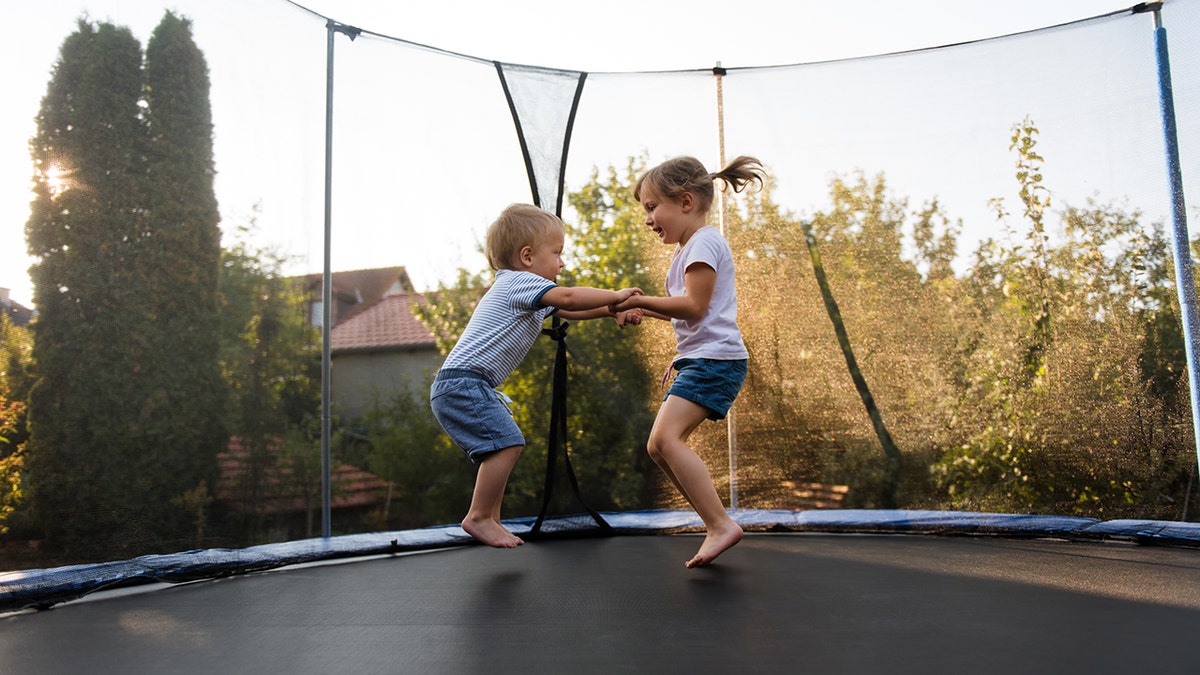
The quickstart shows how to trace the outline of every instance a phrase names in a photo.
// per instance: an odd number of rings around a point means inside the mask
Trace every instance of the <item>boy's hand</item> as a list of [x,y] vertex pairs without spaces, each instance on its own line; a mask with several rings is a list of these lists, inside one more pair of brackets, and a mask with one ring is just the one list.
[[616,301],[609,306],[609,307],[618,305],[634,295],[642,295],[643,291],[639,288],[627,288],[616,291],[617,296],[618,296]]
[[642,295],[643,291],[639,288],[626,288],[615,292],[617,295],[617,300],[609,305],[608,309],[611,314],[616,314],[631,309],[626,303],[633,296],[638,295]]
[[634,309],[615,313],[614,318],[619,328],[623,328],[627,325],[640,325],[643,317],[643,313],[641,309]]
[[609,309],[610,313],[615,314],[627,311],[634,309],[629,301],[630,298],[635,295],[644,295],[640,289],[626,289],[617,292],[620,294],[626,291],[636,291],[636,292],[625,295],[616,302],[609,305]]

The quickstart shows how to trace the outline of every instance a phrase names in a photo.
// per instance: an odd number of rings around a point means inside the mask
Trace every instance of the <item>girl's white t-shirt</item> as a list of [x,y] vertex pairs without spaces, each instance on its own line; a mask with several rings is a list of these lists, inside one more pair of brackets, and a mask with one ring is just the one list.
[[692,321],[671,319],[677,341],[677,358],[703,358],[719,360],[748,359],[748,352],[744,345],[737,323],[737,306],[735,273],[732,251],[718,229],[712,226],[705,226],[695,232],[685,245],[678,247],[673,256],[666,279],[666,291],[669,296],[681,296],[685,294],[684,276],[688,267],[694,264],[704,264],[716,271],[716,281],[708,311],[701,319]]

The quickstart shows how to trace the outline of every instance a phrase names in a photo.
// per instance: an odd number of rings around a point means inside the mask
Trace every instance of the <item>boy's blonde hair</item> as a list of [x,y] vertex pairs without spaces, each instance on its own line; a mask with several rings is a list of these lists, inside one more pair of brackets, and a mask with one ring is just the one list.
[[513,269],[513,259],[524,246],[536,246],[547,235],[565,230],[564,225],[558,217],[531,204],[512,204],[506,208],[487,230],[485,244],[485,252],[492,270]]
[[685,192],[695,194],[701,213],[708,213],[714,198],[714,180],[720,179],[739,193],[749,182],[756,182],[762,187],[765,174],[762,164],[754,157],[738,156],[719,172],[709,173],[700,161],[693,157],[684,156],[671,159],[647,171],[637,179],[633,191],[634,198],[641,203],[643,189],[649,188],[662,197],[677,203]]

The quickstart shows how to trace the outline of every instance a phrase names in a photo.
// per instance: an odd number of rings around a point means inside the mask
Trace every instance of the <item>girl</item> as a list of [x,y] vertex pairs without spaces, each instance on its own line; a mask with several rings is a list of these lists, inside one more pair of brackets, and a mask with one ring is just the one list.
[[759,160],[741,155],[718,173],[710,173],[693,157],[677,157],[651,169],[639,178],[634,187],[634,195],[646,212],[645,222],[665,244],[677,244],[666,278],[667,297],[633,295],[615,308],[619,311],[641,308],[646,316],[672,321],[677,341],[677,355],[671,366],[677,373],[654,422],[647,445],[651,457],[702,519],[708,532],[698,552],[685,565],[690,568],[706,565],[743,538],[743,531],[725,510],[704,461],[687,445],[690,434],[706,419],[723,420],[744,382],[749,357],[736,322],[737,305],[732,251],[719,231],[705,222],[714,198],[714,180],[720,179],[739,193],[750,180],[762,185],[764,172]]

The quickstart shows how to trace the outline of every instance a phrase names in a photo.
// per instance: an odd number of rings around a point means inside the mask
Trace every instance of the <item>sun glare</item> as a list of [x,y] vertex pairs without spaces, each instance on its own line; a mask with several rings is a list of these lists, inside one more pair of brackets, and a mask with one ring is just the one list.
[[56,164],[50,164],[45,174],[46,180],[46,184],[52,195],[59,195],[67,189],[71,187],[71,179],[70,177],[72,172]]

